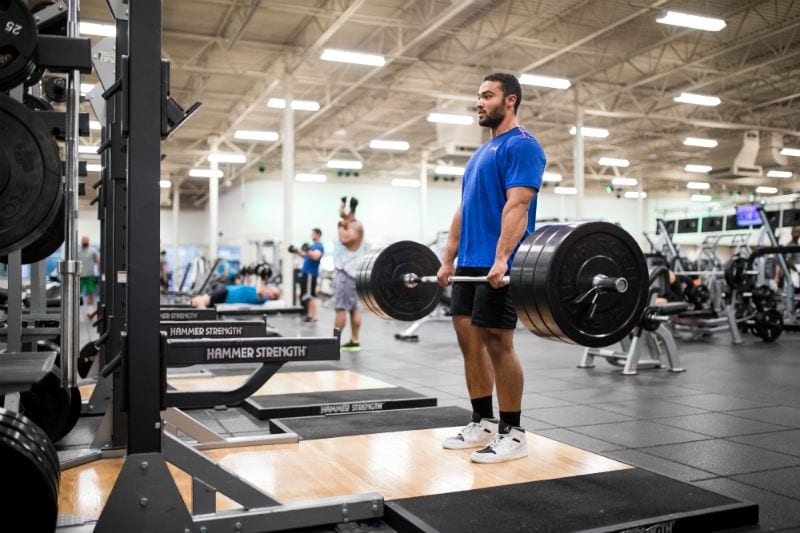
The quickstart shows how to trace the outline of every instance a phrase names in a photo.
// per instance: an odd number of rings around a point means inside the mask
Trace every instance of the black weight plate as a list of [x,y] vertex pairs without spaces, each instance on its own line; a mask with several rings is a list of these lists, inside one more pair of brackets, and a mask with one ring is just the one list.
[[41,428],[32,421],[20,413],[0,408],[0,419],[1,423],[8,427],[13,429],[28,438],[33,445],[33,453],[38,457],[42,458],[44,464],[49,470],[53,472],[55,491],[57,493],[60,480],[60,462],[54,445]]
[[510,274],[510,290],[516,313],[527,329],[538,336],[547,337],[555,336],[546,326],[539,310],[533,290],[533,283],[537,262],[542,249],[548,238],[559,228],[555,225],[549,225],[541,228],[528,236],[521,245],[512,263]]
[[[59,212],[45,232],[36,240],[22,249],[21,258],[22,264],[31,264],[45,259],[51,255],[59,249],[65,240],[65,205],[62,197],[59,208]],[[8,262],[7,256],[0,258],[0,263],[4,264]]]
[[33,61],[35,55],[37,40],[37,28],[32,14],[23,0],[6,0],[0,3],[0,90],[10,89],[23,83],[33,72],[35,68]]
[[[590,347],[600,347],[614,344],[626,336],[640,319],[647,302],[649,280],[646,261],[638,244],[623,228],[607,222],[580,222],[565,225],[548,240],[539,257],[534,282],[538,305],[550,329],[564,333],[558,340]],[[628,283],[627,292],[604,291],[597,297],[595,314],[590,319],[588,301],[579,305],[576,300],[589,289],[593,277],[599,274],[624,277]]]
[[23,104],[30,109],[34,111],[53,111],[53,107],[51,103],[46,99],[41,97],[35,96],[29,93],[25,93],[23,97]]
[[[413,321],[427,316],[440,304],[442,292],[442,287],[435,283],[419,283],[416,287],[410,288],[403,283],[402,278],[404,274],[413,273],[421,276],[435,276],[441,264],[435,253],[426,246],[412,241],[399,241],[377,252],[357,279],[357,290],[362,296],[362,302],[373,304],[377,315],[387,319],[391,318],[406,321]],[[362,288],[358,291],[359,279]]]
[[747,258],[740,256],[734,256],[727,264],[725,270],[725,280],[729,287],[742,291],[752,287],[752,277],[745,274],[748,262]]
[[529,293],[539,309],[539,316],[546,329],[552,333],[547,338],[566,342],[565,335],[558,322],[553,317],[553,302],[550,301],[549,286],[553,279],[553,255],[558,248],[563,245],[564,240],[571,230],[570,226],[566,224],[553,225],[553,230],[546,236],[542,238],[542,250],[538,256],[533,278],[530,282]]
[[5,256],[34,242],[46,232],[57,215],[63,196],[59,151],[55,141],[36,113],[4,94],[0,94],[0,127],[4,140],[0,145],[0,256]]
[[373,314],[381,315],[380,309],[376,308],[369,284],[369,278],[372,264],[379,252],[375,253],[371,253],[363,257],[358,270],[356,278],[356,288],[359,299],[364,307]]
[[30,391],[20,393],[20,409],[23,414],[35,422],[47,435],[54,443],[62,438],[73,428],[69,426],[70,420],[71,404],[70,391],[61,386],[60,369],[55,368],[38,383],[33,386]]
[[773,342],[781,335],[783,328],[783,318],[780,312],[774,309],[769,309],[765,311],[761,311],[756,314],[754,328],[754,333],[761,338],[765,342]]
[[60,468],[57,455],[52,444],[35,424],[21,415],[17,415],[18,419],[6,416],[0,417],[0,434],[8,438],[12,438],[22,447],[32,460],[35,460],[41,471],[51,481],[50,486],[53,493],[58,494],[60,475]]
[[3,464],[4,483],[0,489],[0,499],[3,503],[3,523],[23,525],[26,531],[55,531],[58,510],[58,492],[53,490],[53,476],[42,468],[41,462],[17,440],[15,432],[6,429],[0,431],[0,464]]

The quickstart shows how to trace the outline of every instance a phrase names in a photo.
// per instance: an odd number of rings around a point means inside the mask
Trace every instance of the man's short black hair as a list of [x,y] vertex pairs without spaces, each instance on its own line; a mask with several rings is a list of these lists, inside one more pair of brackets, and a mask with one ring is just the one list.
[[505,97],[513,94],[517,96],[517,98],[514,109],[514,113],[516,114],[522,100],[522,92],[520,84],[516,76],[505,73],[494,73],[487,75],[484,79],[484,81],[495,81],[500,83]]
[[313,228],[312,227],[312,232],[314,232],[321,237],[322,233],[322,230],[319,228],[315,228],[317,227]]

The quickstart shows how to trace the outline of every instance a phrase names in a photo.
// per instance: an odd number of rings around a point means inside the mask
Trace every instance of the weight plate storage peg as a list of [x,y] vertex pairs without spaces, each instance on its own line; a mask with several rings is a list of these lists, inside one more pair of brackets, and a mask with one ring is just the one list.
[[37,27],[32,14],[23,0],[2,0],[0,4],[0,90],[10,89],[23,83],[34,71],[36,67],[34,61],[37,43]]
[[0,145],[0,257],[30,245],[45,234],[58,213],[62,202],[63,192],[59,151],[56,143],[47,128],[34,111],[0,92],[0,129],[3,133],[3,141]]
[[413,321],[423,318],[432,312],[441,301],[442,287],[434,283],[424,283],[414,286],[407,285],[403,278],[404,274],[413,273],[419,276],[436,274],[441,264],[435,253],[428,247],[412,241],[399,241],[363,258],[356,277],[357,294],[363,305],[376,315],[386,319]]
[[649,282],[646,260],[638,244],[623,228],[607,222],[580,222],[545,226],[530,235],[521,246],[527,253],[517,253],[511,267],[510,278],[511,294],[518,316],[533,333],[555,340],[591,347],[600,347],[614,344],[629,334],[640,319],[646,306]]

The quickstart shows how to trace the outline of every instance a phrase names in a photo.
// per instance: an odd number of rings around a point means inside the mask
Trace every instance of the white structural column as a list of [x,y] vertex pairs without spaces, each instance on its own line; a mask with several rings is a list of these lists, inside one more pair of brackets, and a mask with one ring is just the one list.
[[636,239],[641,245],[643,244],[645,229],[645,213],[643,193],[643,188],[641,176],[639,175],[637,189],[638,193],[637,204],[637,226],[638,230],[636,234]]
[[282,282],[283,300],[288,303],[293,302],[293,273],[292,256],[288,253],[287,248],[293,237],[292,219],[293,215],[293,188],[295,172],[295,131],[294,116],[292,108],[292,77],[288,74],[285,80],[285,107],[283,116],[282,147],[282,172],[284,209],[283,214],[283,240],[280,245],[280,251],[282,258]]
[[179,180],[172,184],[173,190],[172,212],[173,224],[173,257],[174,265],[173,267],[174,279],[176,283],[179,278],[180,263],[178,250],[180,242],[179,235],[180,213],[180,180]]
[[584,118],[584,110],[580,103],[579,92],[578,86],[576,84],[575,89],[576,117],[576,130],[574,146],[574,182],[576,190],[576,218],[580,220],[584,215],[584,195],[585,191],[584,158],[584,139],[582,133]]
[[[219,235],[218,228],[219,182],[219,178],[215,177],[209,177],[209,200],[208,204],[209,218],[209,259],[213,262],[218,256],[218,239]],[[211,172],[219,170],[219,164],[216,160],[210,163]],[[216,146],[213,152],[217,151]]]
[[428,186],[427,184],[428,168],[428,161],[429,153],[427,150],[423,150],[421,155],[420,168],[420,227],[419,234],[421,242],[426,242],[427,214]]

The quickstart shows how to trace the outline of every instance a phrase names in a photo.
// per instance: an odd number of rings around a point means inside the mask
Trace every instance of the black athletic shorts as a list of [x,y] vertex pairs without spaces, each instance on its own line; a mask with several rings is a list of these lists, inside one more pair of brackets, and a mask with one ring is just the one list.
[[307,273],[301,272],[299,277],[300,295],[301,302],[307,300],[316,296],[317,277]]
[[[488,283],[453,283],[451,311],[452,315],[462,315],[471,316],[471,324],[480,327],[506,329],[516,329],[517,317],[511,298],[508,285],[496,290]],[[490,268],[481,268],[465,267],[456,269],[456,275],[471,276],[486,276]]]
[[225,287],[219,289],[211,291],[209,294],[210,298],[210,305],[213,305],[221,303],[225,303],[226,297],[227,299],[228,291]]

